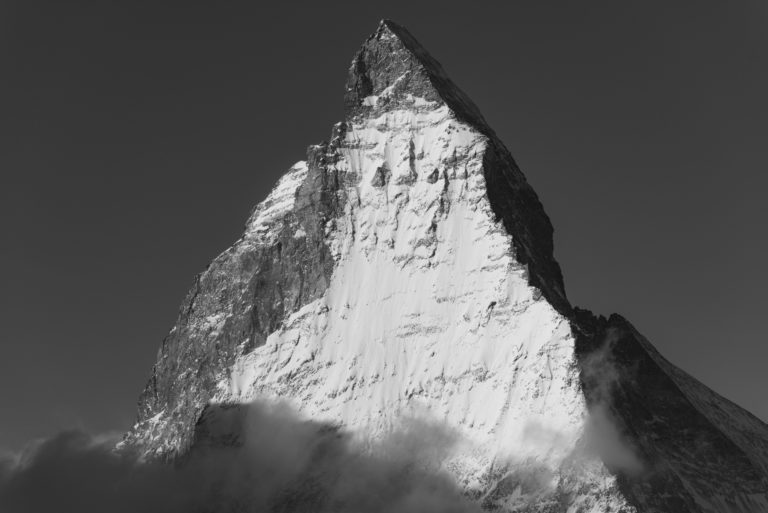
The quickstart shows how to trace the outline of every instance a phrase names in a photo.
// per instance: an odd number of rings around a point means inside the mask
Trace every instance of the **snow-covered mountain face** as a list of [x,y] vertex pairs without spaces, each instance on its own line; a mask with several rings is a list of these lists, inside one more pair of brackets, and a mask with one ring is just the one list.
[[150,456],[178,455],[189,449],[209,404],[245,404],[255,400],[288,401],[302,417],[344,427],[364,446],[386,436],[406,419],[419,418],[448,427],[460,441],[439,464],[468,495],[487,508],[505,511],[632,512],[768,512],[768,427],[668,363],[622,317],[599,318],[569,305],[552,251],[552,227],[534,192],[473,103],[449,80],[438,63],[400,26],[384,21],[352,61],[347,86],[345,120],[334,127],[330,142],[310,147],[307,159],[294,165],[249,218],[244,235],[201,273],[181,309],[177,323],[162,345],[152,377],[140,400],[139,420],[125,441]]

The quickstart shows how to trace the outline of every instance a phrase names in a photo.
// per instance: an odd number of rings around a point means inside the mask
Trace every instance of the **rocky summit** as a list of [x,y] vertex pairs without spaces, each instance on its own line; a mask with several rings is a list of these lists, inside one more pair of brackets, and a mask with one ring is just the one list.
[[151,378],[140,398],[138,421],[123,443],[149,458],[179,458],[198,442],[214,407],[272,400],[290,404],[301,418],[332,425],[351,433],[363,448],[385,437],[405,418],[418,418],[450,430],[459,441],[436,464],[477,507],[501,512],[577,512],[752,513],[768,511],[768,426],[671,364],[622,316],[599,317],[569,304],[558,264],[553,257],[553,228],[538,198],[510,154],[476,107],[410,33],[392,21],[382,21],[354,57],[347,78],[344,120],[333,127],[329,141],[309,147],[306,159],[293,165],[249,217],[243,236],[200,273],[182,305],[175,325],[162,344]]

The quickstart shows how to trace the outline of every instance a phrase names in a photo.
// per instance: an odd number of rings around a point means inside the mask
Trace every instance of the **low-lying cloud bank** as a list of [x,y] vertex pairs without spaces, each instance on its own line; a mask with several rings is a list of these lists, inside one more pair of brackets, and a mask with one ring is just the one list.
[[[239,410],[238,414],[208,420],[204,438],[186,458],[173,464],[140,461],[136,456],[113,450],[115,443],[79,432],[65,432],[35,444],[19,455],[0,460],[0,510],[4,513],[104,513],[281,512],[462,513],[479,511],[477,506],[466,500],[450,479],[436,470],[455,441],[450,434],[436,427],[415,422],[408,423],[374,448],[360,450],[348,435],[328,425],[301,421],[283,407],[254,404]],[[216,437],[231,431],[233,422],[238,424],[240,435],[236,443],[223,443]]]

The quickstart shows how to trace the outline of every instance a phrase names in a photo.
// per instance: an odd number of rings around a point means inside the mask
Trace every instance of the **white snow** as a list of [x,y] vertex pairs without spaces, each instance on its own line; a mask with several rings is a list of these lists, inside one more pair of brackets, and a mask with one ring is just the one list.
[[[556,485],[559,468],[577,445],[584,431],[587,413],[579,383],[570,324],[527,283],[527,269],[515,261],[510,237],[494,218],[486,195],[482,164],[486,137],[458,121],[445,106],[428,109],[395,110],[354,124],[348,131],[339,168],[360,175],[359,185],[346,191],[350,195],[343,217],[328,226],[336,267],[325,295],[287,318],[280,330],[269,336],[266,344],[239,358],[219,387],[218,401],[248,401],[258,398],[289,400],[305,417],[339,424],[358,434],[363,441],[383,436],[405,415],[442,421],[463,435],[464,445],[445,465],[466,488],[486,492],[488,484],[481,481],[493,468],[536,464],[551,470]],[[293,205],[289,197],[307,168],[301,163],[294,167],[257,211],[249,228],[262,240],[268,240],[270,220]],[[614,481],[593,461],[593,489],[613,490]],[[384,164],[392,173],[387,186],[373,186],[374,172]],[[605,503],[583,497],[584,511],[605,511]],[[436,170],[440,177],[432,184],[426,178]],[[600,499],[623,503],[616,494]]]
[[307,165],[305,161],[301,161],[293,165],[281,178],[266,199],[259,204],[248,221],[245,236],[252,238],[257,242],[263,244],[272,244],[276,236],[275,224],[282,220],[283,216],[293,208],[296,191],[304,179],[307,173]]

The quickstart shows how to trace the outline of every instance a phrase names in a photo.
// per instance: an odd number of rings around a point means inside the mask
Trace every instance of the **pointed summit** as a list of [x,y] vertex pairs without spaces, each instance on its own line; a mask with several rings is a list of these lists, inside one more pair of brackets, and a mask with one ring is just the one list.
[[488,138],[488,144],[483,156],[487,193],[494,213],[512,236],[519,262],[529,267],[531,283],[542,291],[549,301],[564,313],[571,308],[565,294],[561,271],[553,256],[552,226],[536,194],[527,182],[510,153],[486,122],[476,105],[447,75],[440,63],[403,27],[392,21],[383,19],[377,28],[365,41],[355,56],[349,70],[345,97],[346,117],[348,121],[359,120],[365,117],[377,117],[384,112],[446,106],[454,117]]
[[373,34],[368,37],[354,58],[350,68],[346,89],[345,102],[348,118],[371,110],[373,101],[366,101],[366,97],[381,100],[375,104],[386,109],[398,106],[405,100],[416,98],[446,104],[458,117],[486,133],[491,132],[479,110],[469,97],[454,84],[442,67],[405,28],[390,20],[383,19]]

